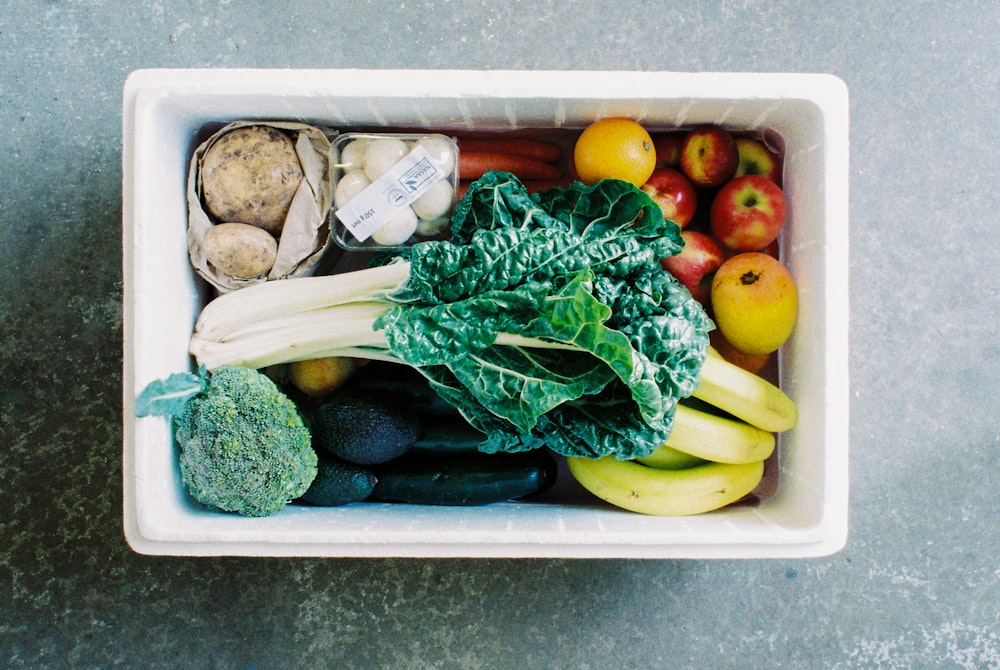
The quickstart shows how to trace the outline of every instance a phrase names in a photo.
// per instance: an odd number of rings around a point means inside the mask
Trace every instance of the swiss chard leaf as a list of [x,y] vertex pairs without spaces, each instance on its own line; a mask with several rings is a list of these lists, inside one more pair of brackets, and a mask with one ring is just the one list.
[[[407,285],[393,297],[401,304],[381,317],[375,326],[384,329],[391,352],[424,372],[434,387],[488,437],[483,450],[516,451],[546,445],[566,455],[635,457],[650,454],[669,434],[678,399],[694,391],[707,348],[710,319],[682,286],[661,267],[659,260],[683,248],[679,229],[644,192],[625,182],[607,180],[591,186],[577,184],[529,196],[515,176],[496,171],[473,183],[453,216],[451,241],[416,244],[409,252],[411,268]],[[533,343],[555,345],[552,349],[495,344],[498,335],[528,337]]]
[[609,179],[589,187],[578,183],[529,196],[515,176],[502,172],[491,172],[471,185],[452,219],[453,236],[450,241],[422,243],[410,248],[411,271],[406,289],[396,297],[401,300],[448,303],[492,290],[506,290],[530,282],[559,286],[585,270],[622,275],[638,268],[648,269],[662,258],[676,254],[683,246],[679,226],[663,218],[662,211],[645,193],[625,182]]
[[479,351],[494,344],[498,332],[518,332],[522,327],[517,323],[525,323],[536,317],[548,294],[547,285],[530,284],[511,290],[485,291],[477,296],[448,303],[410,303],[389,309],[376,320],[375,328],[384,330],[390,349],[413,366],[448,364],[470,352]]
[[[541,415],[563,402],[599,391],[614,377],[615,371],[594,358],[582,344],[592,348],[600,337],[590,331],[602,331],[603,339],[619,339],[616,346],[605,346],[608,351],[628,350],[628,339],[600,325],[611,312],[582,289],[552,296],[535,284],[509,291],[494,291],[449,305],[418,306],[411,304],[391,309],[376,321],[376,327],[383,327],[390,349],[398,356],[415,366],[446,365],[479,404],[523,430],[530,430]],[[493,346],[499,333],[537,338],[543,334],[550,342],[574,345],[572,350],[509,346]],[[581,282],[573,282],[568,287],[582,287]]]
[[629,338],[632,347],[655,366],[656,383],[672,396],[687,397],[693,393],[700,379],[701,366],[708,349],[708,333],[714,326],[702,307],[672,275],[666,272],[648,272],[623,278],[606,276],[595,278],[594,291],[597,298],[611,306],[612,314],[607,326],[620,331]]
[[605,324],[612,314],[611,308],[597,299],[592,293],[592,273],[588,272],[579,275],[554,297],[545,318],[539,318],[532,322],[523,334],[537,338],[570,344],[582,351],[588,352],[599,361],[603,362],[631,391],[632,398],[643,418],[651,425],[656,425],[673,407],[669,399],[665,399],[657,383],[655,368],[642,351],[635,348],[627,335],[619,330],[610,328]]
[[601,391],[614,377],[612,372],[581,352],[569,352],[534,348],[505,346],[492,347],[456,360],[448,366],[458,382],[477,399],[480,405],[495,415],[509,422],[518,430],[527,432],[534,428],[540,417],[562,404]]
[[[672,425],[673,412],[654,428],[641,419],[634,410],[627,391],[614,382],[598,396],[564,404],[541,418],[532,433],[556,453],[593,458],[610,455],[620,459],[629,459],[649,455],[663,444],[669,435]],[[516,436],[512,442],[510,433],[494,431],[481,449],[487,451],[495,445],[501,450],[510,450],[510,444],[519,445],[524,439]]]

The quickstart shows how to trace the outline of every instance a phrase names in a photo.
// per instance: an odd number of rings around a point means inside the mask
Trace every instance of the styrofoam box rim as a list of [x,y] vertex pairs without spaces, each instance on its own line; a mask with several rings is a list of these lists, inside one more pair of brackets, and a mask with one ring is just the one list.
[[[123,459],[124,528],[127,542],[137,552],[156,555],[717,558],[767,558],[829,555],[844,547],[848,530],[848,94],[842,80],[827,74],[418,70],[194,70],[154,69],[133,72],[125,83],[123,101],[123,272],[124,276]],[[506,503],[473,509],[367,504],[325,509],[291,507],[271,518],[252,519],[202,510],[187,498],[179,480],[168,423],[160,418],[134,418],[135,393],[149,382],[190,366],[186,343],[203,297],[186,257],[184,179],[198,131],[207,124],[247,118],[294,119],[346,129],[359,126],[503,129],[526,127],[578,127],[605,116],[628,116],[659,130],[713,121],[740,130],[775,130],[784,140],[789,223],[782,234],[783,258],[797,279],[801,301],[797,330],[781,352],[781,385],[799,404],[799,425],[782,436],[778,493],[755,507],[736,507],[694,517],[650,517],[596,505]]]

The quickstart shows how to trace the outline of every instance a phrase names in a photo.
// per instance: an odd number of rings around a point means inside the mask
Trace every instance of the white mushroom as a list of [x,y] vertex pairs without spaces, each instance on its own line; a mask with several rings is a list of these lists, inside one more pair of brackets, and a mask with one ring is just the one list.
[[454,198],[454,189],[446,179],[435,183],[416,200],[411,205],[417,216],[423,220],[430,220],[437,219],[446,215],[452,205]]
[[365,173],[360,170],[353,170],[343,175],[338,181],[334,193],[334,202],[336,207],[340,208],[344,206],[351,200],[363,191],[371,183]]
[[417,141],[414,148],[421,147],[425,149],[436,166],[437,166],[449,176],[453,171],[455,166],[455,149],[454,144],[442,137],[431,136],[422,138]]
[[358,138],[350,141],[341,149],[339,167],[346,172],[363,169],[364,156],[371,140],[366,138]]
[[407,206],[400,209],[385,221],[386,222],[371,235],[373,241],[382,246],[396,246],[404,244],[414,233],[417,229],[418,219],[411,207]]
[[400,139],[392,138],[380,138],[369,143],[364,158],[364,171],[370,180],[374,181],[399,162],[408,152],[408,145]]

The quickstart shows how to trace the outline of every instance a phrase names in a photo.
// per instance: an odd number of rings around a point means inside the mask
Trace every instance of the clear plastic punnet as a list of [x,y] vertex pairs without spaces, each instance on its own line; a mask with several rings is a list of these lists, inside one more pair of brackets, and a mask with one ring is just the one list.
[[343,133],[334,140],[331,151],[331,160],[334,206],[331,212],[331,221],[337,243],[348,250],[399,250],[421,240],[440,239],[447,235],[449,219],[457,199],[459,153],[456,142],[448,136],[437,133]]

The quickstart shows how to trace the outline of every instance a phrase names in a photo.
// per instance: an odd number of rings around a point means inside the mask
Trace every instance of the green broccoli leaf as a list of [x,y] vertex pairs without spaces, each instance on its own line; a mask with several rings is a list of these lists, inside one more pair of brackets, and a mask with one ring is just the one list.
[[184,410],[189,400],[205,391],[208,385],[207,376],[191,373],[175,373],[162,380],[156,380],[148,384],[136,398],[134,412],[137,417],[156,416],[179,416]]

